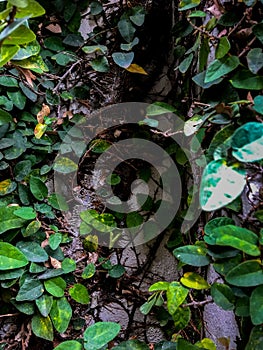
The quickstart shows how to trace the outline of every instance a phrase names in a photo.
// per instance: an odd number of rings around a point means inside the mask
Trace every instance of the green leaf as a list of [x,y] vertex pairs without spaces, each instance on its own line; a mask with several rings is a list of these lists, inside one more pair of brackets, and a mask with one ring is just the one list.
[[60,277],[55,277],[51,279],[49,279],[44,281],[44,285],[47,291],[52,295],[58,298],[63,297],[64,295],[64,291],[66,287],[66,283],[65,280]]
[[2,272],[1,270],[0,273],[0,281],[12,279],[16,279],[20,277],[21,277],[25,270],[23,269],[25,268],[18,268],[18,269],[11,270],[13,269],[7,269],[9,270]]
[[209,258],[207,256],[207,249],[200,245],[186,245],[188,246],[184,246],[174,249],[173,253],[176,258],[181,261],[185,264],[188,264],[194,266],[205,266],[209,264],[210,262]]
[[253,325],[259,325],[263,323],[263,285],[256,287],[252,292],[250,299],[250,312],[251,318]]
[[47,197],[48,193],[48,189],[44,183],[37,177],[31,176],[30,179],[29,183],[30,185],[30,190],[33,195],[37,200],[42,201]]
[[208,58],[210,51],[209,42],[209,38],[207,37],[203,37],[205,38],[202,38],[199,51],[199,70],[200,72],[204,70],[205,69],[207,64]]
[[79,303],[84,304],[88,304],[90,301],[90,297],[86,287],[84,285],[77,283],[78,284],[74,284],[69,290],[69,294],[73,299]]
[[256,122],[250,122],[243,125],[236,130],[233,135],[231,145],[233,149],[232,153],[235,158],[242,162],[252,162],[260,160],[263,158],[263,124]]
[[66,157],[59,157],[55,160],[54,169],[56,172],[66,174],[73,172],[74,172],[78,169],[78,165],[70,159]]
[[216,54],[216,59],[220,59],[224,57],[229,51],[231,47],[230,43],[227,37],[225,36],[224,36],[220,38],[217,46],[216,49],[215,56]]
[[[2,30],[0,34],[0,41],[2,41],[11,36],[11,34],[19,28],[22,24],[26,22],[28,18],[20,18],[22,19],[15,18],[14,21],[13,21]],[[15,43],[9,42],[8,43],[6,46],[11,46],[12,44],[15,45]]]
[[119,66],[123,68],[128,68],[132,62],[134,58],[134,52],[125,53],[119,52],[114,52],[112,55],[112,57],[115,63]]
[[142,26],[144,22],[145,18],[145,11],[143,7],[141,6],[136,6],[132,8],[132,12],[133,14],[129,17],[132,22],[136,25],[138,26]]
[[35,314],[35,310],[34,303],[32,302],[18,302],[18,303],[13,300],[11,300],[11,303],[21,312],[27,315],[33,315]]
[[170,315],[174,315],[178,308],[185,300],[188,295],[188,289],[184,288],[179,282],[171,282],[166,293],[167,299],[167,308]]
[[110,68],[108,60],[105,56],[102,56],[95,59],[90,62],[91,67],[96,71],[104,73],[108,72]]
[[65,258],[62,263],[62,268],[65,273],[69,273],[75,271],[76,269],[76,264],[75,260],[74,260],[70,258]]
[[15,166],[14,170],[15,178],[16,181],[20,181],[24,180],[25,177],[29,175],[32,169],[32,165],[31,161],[27,160],[23,160],[23,161],[18,162]]
[[[23,60],[35,55],[39,54],[40,50],[40,46],[37,40],[35,40],[22,47],[20,49],[14,57],[12,57],[12,60]],[[20,87],[24,85],[21,83],[19,83]],[[29,91],[33,92],[30,90],[29,90]]]
[[127,214],[126,220],[126,224],[128,228],[136,227],[142,225],[144,221],[142,215],[136,212],[131,212]]
[[63,298],[55,299],[53,300],[53,304],[50,312],[50,316],[54,326],[56,330],[60,333],[64,333],[67,329],[72,316],[72,311],[71,307],[69,303],[65,297],[61,297]]
[[257,286],[258,285],[263,284],[263,273],[262,266],[259,261],[255,260],[249,260],[251,261],[246,261],[240,264],[229,271],[226,276],[226,281],[231,284],[236,286],[245,287]]
[[36,273],[40,273],[46,270],[47,268],[44,266],[39,265],[33,262],[31,262],[29,270],[29,272],[33,274]]
[[120,278],[126,271],[124,267],[122,265],[118,264],[119,265],[114,265],[109,271],[109,276],[113,278]]
[[145,118],[142,122],[142,123],[151,127],[152,128],[158,128],[159,122],[160,121],[150,118],[146,117],[148,118]]
[[213,298],[216,304],[225,310],[233,310],[234,308],[235,297],[230,287],[225,284],[215,283],[214,283],[211,288],[211,295]]
[[133,26],[130,20],[128,19],[121,19],[118,23],[118,28],[121,35],[125,41],[129,43],[133,40],[136,29]]
[[65,199],[62,195],[56,193],[52,193],[48,198],[48,203],[54,208],[58,210],[66,211],[69,210],[69,207]]
[[30,17],[31,18],[41,16],[44,14],[45,14],[45,10],[37,1],[33,0],[27,0],[28,4],[28,6],[19,9],[19,11],[17,11],[16,16],[18,18]]
[[118,175],[113,173],[114,174],[109,175],[106,179],[106,182],[109,184],[114,186],[115,185],[119,184],[121,181],[120,175],[119,177]]
[[176,311],[173,315],[173,319],[175,327],[175,331],[179,332],[180,331],[186,327],[190,321],[191,317],[191,312],[189,307],[178,307]]
[[252,73],[248,70],[242,69],[243,70],[238,70],[236,74],[234,75],[230,81],[231,83],[235,88],[249,90],[262,90],[263,88],[263,77]]
[[23,236],[26,237],[34,235],[41,227],[41,222],[36,220],[35,220],[31,222],[30,222],[27,227],[26,227],[24,231],[22,231]]
[[202,72],[197,74],[192,79],[195,83],[196,84],[204,89],[208,89],[209,88],[213,85],[219,84],[223,79],[222,77],[218,79],[212,81],[208,83],[205,82],[206,70]]
[[159,281],[161,282],[157,282],[153,284],[149,287],[149,292],[160,291],[167,291],[168,288],[170,284],[169,282]]
[[48,71],[48,67],[47,66],[40,55],[37,55],[30,57],[28,59],[18,60],[17,60],[13,63],[17,66],[22,67],[22,68],[31,70],[37,73],[41,74]]
[[262,44],[263,44],[263,23],[259,23],[259,24],[254,25],[252,28],[253,33]]
[[56,350],[82,350],[83,348],[80,342],[74,340],[70,340],[61,343],[53,349]]
[[209,83],[216,80],[231,72],[232,71],[237,68],[240,63],[239,58],[236,56],[226,56],[225,58],[219,59],[214,60],[208,67],[208,68],[206,72],[204,83]]
[[93,228],[85,223],[86,222],[81,222],[79,229],[80,235],[86,235],[92,232]]
[[263,57],[262,48],[254,48],[250,50],[247,55],[247,60],[249,69],[253,74],[257,74],[259,70],[263,67]]
[[12,59],[12,57],[16,55],[20,48],[18,45],[2,45],[0,49],[0,67],[3,66]]
[[184,133],[186,136],[190,136],[196,133],[202,126],[205,122],[210,116],[211,115],[210,113],[202,116],[195,114],[197,115],[195,115],[185,122],[184,127]]
[[199,350],[201,349],[197,346],[193,345],[184,339],[183,338],[179,338],[177,343],[177,347],[176,350]]
[[8,243],[4,242],[0,242],[0,270],[9,270],[19,268],[24,266],[28,264],[28,261],[26,257],[22,252],[12,245]]
[[226,217],[219,217],[211,220],[205,225],[204,230],[205,234],[208,235],[212,234],[212,233],[214,229],[219,227],[228,225],[232,225],[235,223],[233,219]]
[[46,102],[50,105],[54,105],[55,106],[60,104],[60,96],[52,91],[51,89],[47,89],[45,95]]
[[30,277],[26,278],[19,291],[16,297],[16,301],[31,301],[35,300],[41,296],[43,294],[44,290],[42,283],[38,280],[31,278],[33,277]]
[[135,45],[136,46],[139,42],[139,41],[138,37],[136,37],[132,40],[133,41],[127,44],[122,44],[120,45],[121,49],[122,50],[127,51],[131,51]]
[[186,10],[196,7],[200,4],[200,0],[181,0],[179,4],[179,10],[183,11]]
[[154,297],[150,299],[142,305],[141,304],[140,311],[143,315],[148,315],[154,305],[155,305],[156,301],[156,297],[158,296],[154,296]]
[[83,271],[82,275],[80,276],[84,279],[88,279],[94,276],[95,272],[96,272],[96,268],[94,264],[92,263],[91,263],[87,264],[87,265]]
[[44,262],[48,260],[48,255],[44,249],[37,243],[35,242],[31,242],[21,241],[16,244],[17,248],[21,250],[28,260],[29,261],[36,262]]
[[14,6],[21,8],[23,8],[28,6],[28,0],[9,0],[8,3]]
[[52,234],[49,238],[49,245],[52,250],[56,250],[59,246],[62,240],[62,234],[58,233],[54,233],[56,234]]
[[202,340],[194,344],[197,346],[202,349],[213,350],[217,350],[216,347],[216,345],[211,339],[207,338],[203,338]]
[[208,243],[213,245],[226,246],[230,246],[236,249],[238,249],[249,255],[256,256],[260,256],[260,251],[258,247],[258,236],[250,230],[236,226],[232,225],[226,225],[213,229],[211,234],[209,234],[209,239]]
[[53,297],[45,294],[44,294],[39,298],[35,300],[35,301],[39,311],[43,317],[47,317],[49,315],[53,302]]
[[23,207],[18,209],[17,208],[14,212],[14,216],[15,215],[25,220],[32,220],[36,218],[36,212],[34,211],[32,207]]
[[11,122],[12,122],[13,118],[12,118],[11,114],[1,109],[0,110],[0,126],[6,125],[7,124]]
[[44,41],[44,46],[48,49],[56,52],[58,51],[62,51],[66,48],[65,47],[62,42],[62,39],[60,37],[56,36],[48,36]]
[[263,115],[263,96],[259,95],[255,97],[254,100],[254,104],[253,108],[254,110],[262,115]]
[[204,11],[196,10],[194,11],[193,11],[186,17],[191,18],[200,17],[198,18],[202,17],[201,18],[208,16],[207,15]]
[[236,316],[243,317],[249,317],[250,315],[249,304],[250,298],[248,296],[244,296],[237,299],[235,311]]
[[225,143],[225,141],[229,139],[232,135],[236,129],[235,126],[231,125],[228,125],[224,127],[216,133],[211,142],[207,151],[207,155],[209,158],[209,160],[212,160],[213,158],[214,153],[217,148],[218,147]]
[[8,87],[18,87],[18,83],[16,78],[8,76],[3,75],[1,76],[0,77],[0,85]]
[[193,272],[187,272],[181,277],[180,282],[185,286],[189,288],[194,288],[192,289],[200,290],[210,288],[210,286],[206,280],[198,274]]
[[263,326],[257,326],[253,328],[250,334],[249,340],[245,348],[245,350],[261,350],[263,346]]
[[169,113],[176,112],[176,109],[172,106],[166,103],[160,102],[155,102],[147,107],[146,112],[147,116],[155,116],[164,114]]
[[124,342],[123,342],[119,345],[112,348],[112,350],[149,350],[149,347],[144,343],[138,340],[129,340]]
[[183,74],[186,73],[190,66],[192,62],[194,57],[193,53],[192,53],[186,57],[180,64],[178,67],[179,71]]
[[107,54],[108,50],[106,46],[102,45],[97,44],[99,45],[94,45],[84,46],[82,47],[82,51],[87,54],[95,53],[96,52],[100,52],[104,54]]
[[226,165],[226,161],[223,159],[219,159],[209,163],[206,167],[203,173],[201,182],[200,193],[200,203],[203,210],[207,211],[211,211],[216,210],[230,203],[240,195],[245,185],[245,171],[242,169],[236,167],[235,165],[229,166]]
[[57,54],[51,57],[51,58],[55,60],[59,65],[64,66],[68,65],[71,62],[75,62],[77,61],[77,57],[74,53],[70,52],[61,52]]
[[96,15],[100,14],[103,10],[103,7],[100,2],[96,1],[92,1],[94,2],[91,2],[90,7],[90,11],[91,15]]
[[27,27],[23,25],[20,25],[19,27],[10,34],[8,36],[4,41],[4,44],[7,45],[21,45],[26,44],[35,40],[37,38],[36,37],[32,30],[31,30]]
[[32,330],[35,335],[40,338],[47,339],[45,340],[53,341],[54,336],[53,331],[53,327],[51,321],[49,317],[44,317],[40,315],[34,315],[32,319]]
[[84,333],[84,348],[87,350],[98,350],[100,349],[117,336],[121,328],[122,327],[118,324],[113,322],[97,322],[86,329]]

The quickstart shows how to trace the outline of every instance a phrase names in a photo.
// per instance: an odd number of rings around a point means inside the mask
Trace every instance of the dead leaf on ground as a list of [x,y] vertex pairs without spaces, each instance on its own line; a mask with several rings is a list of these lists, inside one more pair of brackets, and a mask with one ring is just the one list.
[[60,34],[58,33],[62,33],[62,30],[59,24],[49,24],[49,25],[45,27],[45,28],[53,33]]
[[21,67],[18,68],[20,72],[24,77],[29,85],[32,87],[34,87],[33,83],[33,80],[37,79],[36,78],[36,77],[30,70],[21,68]]
[[38,123],[43,124],[44,122],[44,117],[49,115],[50,114],[50,110],[49,106],[43,103],[42,105],[42,109],[37,113],[37,117]]
[[53,268],[57,269],[61,268],[61,262],[54,258],[50,256],[50,261]]

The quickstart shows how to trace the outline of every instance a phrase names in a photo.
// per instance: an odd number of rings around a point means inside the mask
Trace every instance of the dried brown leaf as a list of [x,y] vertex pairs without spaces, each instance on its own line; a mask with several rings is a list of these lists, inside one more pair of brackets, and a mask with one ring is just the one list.
[[42,105],[42,109],[37,113],[37,119],[39,124],[43,124],[44,122],[44,117],[49,115],[50,114],[50,110],[49,106],[43,103]]
[[57,269],[61,268],[61,262],[56,259],[52,257],[50,257],[50,261],[53,268]]
[[53,33],[60,34],[58,33],[62,33],[62,30],[59,24],[49,24],[49,25],[45,27],[45,28]]

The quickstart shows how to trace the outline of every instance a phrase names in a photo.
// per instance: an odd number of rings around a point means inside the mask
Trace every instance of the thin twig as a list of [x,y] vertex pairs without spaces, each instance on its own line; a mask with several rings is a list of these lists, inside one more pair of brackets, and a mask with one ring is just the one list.
[[212,299],[206,299],[208,300],[200,301],[201,302],[193,301],[192,302],[185,304],[183,304],[182,307],[187,308],[185,307],[196,306],[202,306],[204,305],[212,302]]
[[21,314],[19,313],[14,313],[12,314],[11,312],[10,314],[6,314],[0,315],[0,318],[11,317],[17,316]]
[[82,61],[80,60],[77,61],[73,64],[72,65],[64,74],[63,76],[59,78],[59,80],[58,84],[54,87],[53,92],[53,93],[57,92],[57,91],[61,84],[64,79],[70,74],[74,67],[80,63]]

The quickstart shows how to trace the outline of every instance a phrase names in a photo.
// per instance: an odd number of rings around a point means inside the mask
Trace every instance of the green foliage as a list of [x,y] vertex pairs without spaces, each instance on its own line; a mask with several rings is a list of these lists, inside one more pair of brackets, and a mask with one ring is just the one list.
[[98,350],[100,349],[109,342],[116,337],[120,330],[120,325],[116,323],[110,322],[98,322],[93,325],[87,328],[85,332],[84,333],[84,348],[88,350]]

